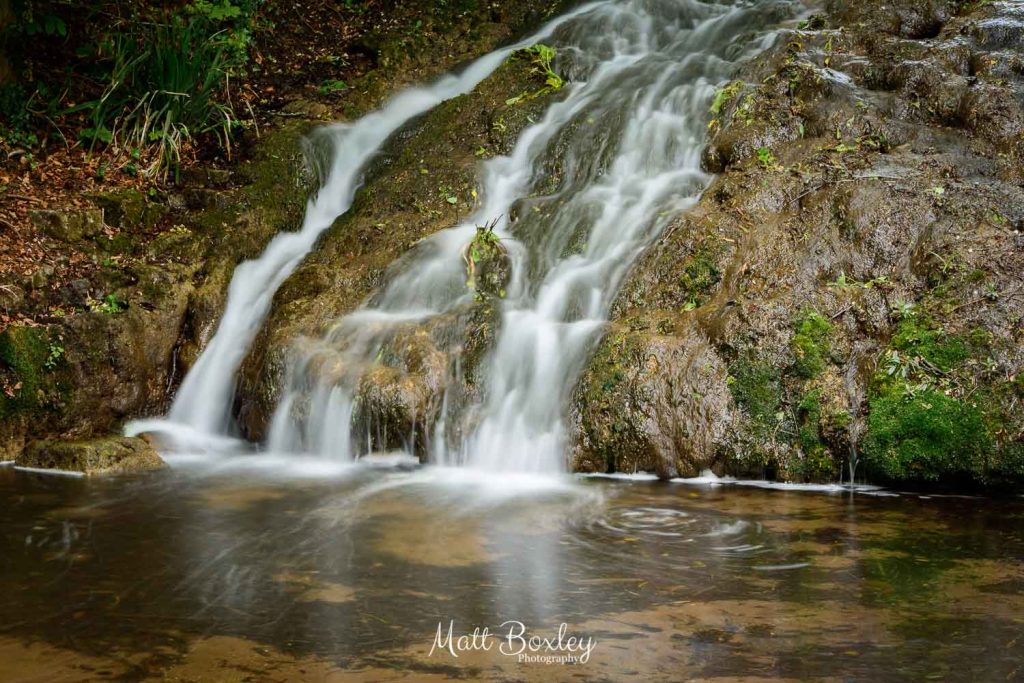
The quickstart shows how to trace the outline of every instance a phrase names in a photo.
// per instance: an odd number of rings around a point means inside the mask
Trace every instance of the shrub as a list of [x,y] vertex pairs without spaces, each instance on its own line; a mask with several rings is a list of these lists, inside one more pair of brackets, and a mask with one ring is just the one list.
[[237,45],[228,39],[230,35],[200,13],[189,16],[172,15],[167,23],[155,24],[138,23],[127,31],[111,37],[102,48],[111,65],[109,80],[100,98],[79,106],[88,112],[90,124],[81,134],[91,143],[115,143],[128,148],[156,145],[158,152],[156,160],[145,172],[149,175],[165,175],[180,164],[183,142],[197,135],[213,133],[228,152],[236,119],[229,97],[229,75],[241,65]]

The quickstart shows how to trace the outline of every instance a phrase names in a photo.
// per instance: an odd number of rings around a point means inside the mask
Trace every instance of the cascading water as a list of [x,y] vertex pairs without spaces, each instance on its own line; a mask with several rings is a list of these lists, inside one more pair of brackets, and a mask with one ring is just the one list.
[[269,449],[345,458],[387,443],[366,419],[356,420],[364,383],[401,336],[414,329],[433,329],[477,304],[467,288],[462,253],[480,225],[492,221],[510,256],[513,276],[500,307],[499,337],[477,372],[483,395],[457,394],[462,372],[461,345],[451,341],[444,350],[450,359],[444,402],[426,424],[414,425],[405,439],[410,448],[419,442],[415,430],[428,435],[434,461],[497,470],[544,473],[562,470],[565,450],[563,406],[602,325],[615,292],[631,264],[674,215],[694,202],[709,180],[699,162],[713,89],[730,75],[738,62],[767,47],[774,36],[764,28],[792,14],[792,2],[712,4],[690,0],[645,0],[604,4],[567,22],[554,35],[562,69],[573,83],[540,122],[523,131],[513,151],[483,165],[482,205],[468,222],[435,235],[405,260],[385,289],[355,312],[341,319],[324,339],[306,343],[301,357],[290,370],[288,387],[273,417]]
[[226,307],[216,332],[181,385],[166,420],[142,420],[127,424],[125,432],[130,435],[149,431],[164,432],[177,449],[217,450],[229,446],[232,440],[227,438],[233,431],[231,414],[237,372],[266,317],[276,291],[309,252],[322,232],[350,208],[366,166],[390,136],[409,121],[444,101],[468,92],[494,71],[513,51],[544,39],[562,24],[590,11],[602,3],[591,3],[553,20],[537,32],[519,42],[481,57],[457,75],[446,75],[431,85],[402,91],[381,109],[350,124],[336,124],[320,130],[317,135],[328,137],[332,150],[332,161],[324,183],[308,204],[301,228],[295,232],[280,233],[271,241],[258,259],[245,262],[237,267],[229,287]]

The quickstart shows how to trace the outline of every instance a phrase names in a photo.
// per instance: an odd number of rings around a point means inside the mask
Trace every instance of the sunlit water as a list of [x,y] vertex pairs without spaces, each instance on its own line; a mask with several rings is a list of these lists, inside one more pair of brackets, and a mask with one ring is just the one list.
[[[44,476],[0,468],[0,680],[136,680],[443,680],[445,676],[502,680],[680,680],[737,677],[804,680],[1014,680],[1022,674],[1024,601],[1024,505],[1017,501],[770,490],[746,486],[567,478],[483,477],[465,469],[421,468],[400,455],[324,470],[323,460],[310,460],[308,470],[270,458],[225,459],[216,465],[179,459],[173,470],[144,477],[97,480]],[[527,664],[493,652],[429,653],[439,622],[461,632],[517,620],[533,631],[551,636],[560,624],[597,642],[587,664]]]

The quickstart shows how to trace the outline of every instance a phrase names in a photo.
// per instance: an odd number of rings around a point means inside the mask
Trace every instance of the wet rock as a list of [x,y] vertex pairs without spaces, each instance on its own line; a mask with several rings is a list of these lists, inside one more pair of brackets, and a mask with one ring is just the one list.
[[112,437],[85,441],[44,440],[31,442],[15,460],[17,466],[79,472],[90,475],[141,472],[164,468],[165,464],[155,450],[144,439],[128,437]]
[[93,237],[101,232],[103,228],[103,213],[101,209],[38,209],[30,212],[30,218],[39,230],[52,238],[67,242],[75,242],[86,238]]
[[[527,60],[510,60],[477,87],[473,93],[446,101],[395,135],[368,170],[366,182],[355,198],[352,208],[324,233],[317,248],[285,282],[275,296],[273,308],[240,372],[238,410],[247,437],[256,439],[264,433],[284,384],[282,370],[295,340],[307,336],[319,339],[335,320],[356,307],[384,285],[403,266],[401,255],[426,246],[423,239],[462,220],[474,206],[473,190],[480,149],[494,154],[507,138],[513,142],[518,132],[530,124],[558,94],[554,92],[513,105],[506,103],[512,95],[536,90],[535,77]],[[393,378],[382,373],[378,378],[388,389],[373,388],[375,405],[385,406],[395,402],[419,406],[417,390],[398,386]],[[502,259],[488,259],[484,288],[499,297],[508,273]],[[500,118],[502,141],[489,142],[489,136]],[[422,407],[400,413],[413,417]]]
[[492,226],[479,226],[473,239],[463,251],[463,259],[466,265],[467,287],[479,297],[491,297],[504,298],[507,285],[511,278],[511,260],[506,249],[494,231]]
[[1024,13],[1018,12],[1016,16],[1002,16],[980,21],[972,25],[970,29],[970,35],[982,46],[988,49],[1001,49],[1017,47],[1024,43]]
[[727,368],[705,339],[686,326],[679,335],[635,334],[613,331],[603,341],[579,386],[574,401],[574,419],[581,434],[572,461],[573,470],[605,472],[656,472],[660,477],[694,476],[711,467],[728,431],[734,410],[727,386]]

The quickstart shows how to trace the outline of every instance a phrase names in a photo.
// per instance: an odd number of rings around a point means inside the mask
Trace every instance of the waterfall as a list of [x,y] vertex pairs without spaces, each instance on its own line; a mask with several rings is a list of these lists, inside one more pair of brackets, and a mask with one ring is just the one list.
[[[767,29],[793,14],[793,4],[784,0],[714,4],[692,0],[632,0],[606,3],[576,15],[550,34],[559,54],[558,68],[572,81],[563,97],[549,107],[543,119],[523,131],[511,153],[488,160],[482,167],[480,208],[464,223],[434,235],[405,259],[385,287],[356,311],[340,319],[323,339],[304,345],[304,354],[289,369],[287,387],[272,419],[270,450],[313,453],[344,460],[388,442],[386,423],[375,428],[364,419],[354,431],[362,383],[399,336],[440,324],[474,306],[461,256],[479,225],[492,222],[511,260],[512,278],[500,306],[497,340],[477,371],[484,389],[479,396],[457,395],[462,362],[459,341],[448,343],[449,379],[438,416],[404,437],[410,449],[426,434],[434,462],[500,471],[548,473],[564,468],[566,434],[562,416],[571,390],[607,318],[613,297],[632,263],[676,214],[694,203],[709,180],[699,163],[713,90],[732,74],[737,64],[767,47],[775,35]],[[560,168],[556,186],[551,188],[551,168]]]
[[350,208],[368,162],[376,155],[388,138],[406,123],[448,99],[470,92],[514,51],[545,39],[559,26],[600,6],[600,2],[587,4],[553,20],[527,38],[479,58],[456,75],[446,75],[429,86],[408,89],[395,96],[380,109],[354,122],[327,126],[316,133],[332,147],[332,162],[321,188],[309,202],[299,231],[278,233],[258,258],[242,263],[235,270],[229,286],[226,306],[216,331],[183,381],[166,419],[133,421],[124,428],[128,436],[148,431],[163,432],[177,449],[216,451],[232,445],[233,422],[231,414],[238,371],[267,316],[276,291],[312,249],[321,233]]

